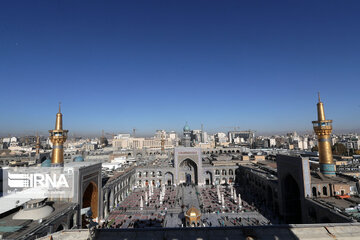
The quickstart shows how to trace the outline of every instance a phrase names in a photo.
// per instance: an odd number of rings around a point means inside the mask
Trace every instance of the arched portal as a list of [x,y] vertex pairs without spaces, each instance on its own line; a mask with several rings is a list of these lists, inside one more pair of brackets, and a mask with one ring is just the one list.
[[180,176],[180,182],[184,182],[188,184],[198,184],[198,173],[197,164],[192,160],[188,158],[187,158],[180,163],[180,172],[179,170]]
[[206,171],[205,174],[205,184],[208,185],[213,185],[213,181],[212,174],[210,171]]
[[295,179],[294,179],[290,174],[285,177],[284,183],[285,195],[286,202],[285,200],[285,210],[286,222],[290,224],[297,223],[302,223],[301,209],[300,194],[300,190],[298,185]]
[[165,180],[165,184],[169,186],[171,186],[174,182],[174,177],[172,173],[170,172],[166,172],[164,175]]
[[[90,207],[92,212],[92,217],[93,219],[98,217],[98,189],[97,185],[93,182],[91,181],[85,190],[83,194],[83,198],[82,200],[83,204],[82,208],[85,208]],[[85,216],[84,214],[82,218],[82,223],[83,227],[85,227],[87,223]]]
[[327,196],[327,187],[325,185],[323,188],[323,195],[326,196]]
[[106,198],[107,202],[106,201],[107,210],[108,212],[106,213],[109,213],[111,208],[110,200],[111,196],[111,190],[109,190],[109,192],[107,194],[107,200]]
[[317,191],[316,187],[313,187],[312,190],[313,197],[316,197],[317,195]]
[[114,190],[112,190],[110,191],[109,206],[109,210],[113,210],[112,209],[114,206]]
[[219,185],[220,183],[220,178],[216,178],[215,181],[215,185]]
[[234,178],[232,177],[230,177],[228,182],[230,183],[228,184],[233,184],[234,182]]

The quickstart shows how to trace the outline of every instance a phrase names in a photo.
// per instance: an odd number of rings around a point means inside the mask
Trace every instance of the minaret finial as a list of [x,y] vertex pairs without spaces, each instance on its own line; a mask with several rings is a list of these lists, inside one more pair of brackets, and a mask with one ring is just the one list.
[[61,113],[61,102],[59,102],[59,113]]
[[320,96],[320,92],[318,92],[318,102],[321,102]]

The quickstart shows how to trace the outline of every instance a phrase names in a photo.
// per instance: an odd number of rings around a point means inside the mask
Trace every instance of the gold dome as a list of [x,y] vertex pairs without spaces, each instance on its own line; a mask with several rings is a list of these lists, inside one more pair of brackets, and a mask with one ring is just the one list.
[[197,217],[201,216],[201,212],[196,208],[193,206],[187,210],[185,214],[187,217]]

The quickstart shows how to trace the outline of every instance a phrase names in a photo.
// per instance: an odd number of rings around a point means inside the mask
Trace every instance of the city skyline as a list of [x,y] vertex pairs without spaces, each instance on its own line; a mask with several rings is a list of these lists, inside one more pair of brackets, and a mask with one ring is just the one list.
[[130,132],[135,127],[139,134],[148,135],[159,129],[180,131],[187,120],[192,129],[199,129],[202,123],[207,132],[228,131],[237,125],[242,130],[252,129],[260,133],[270,133],[294,131],[312,133],[311,122],[316,116],[317,91],[321,92],[328,118],[334,120],[334,133],[360,130],[356,121],[360,116],[360,104],[357,99],[359,69],[357,62],[360,34],[356,24],[360,19],[358,12],[360,4],[354,1],[339,4],[333,1],[319,2],[305,1],[296,5],[283,2],[277,4],[229,1],[225,4],[213,1],[201,2],[171,2],[109,3],[83,2],[58,4],[44,2],[39,4],[2,2],[0,12],[2,16],[0,70],[3,104],[0,120],[0,135],[44,132],[52,129],[58,101],[63,102],[64,124],[70,133],[100,135],[103,128],[106,132]]
[[[181,135],[184,125],[190,125],[191,130],[199,130],[203,127],[205,131],[211,134],[214,134],[218,132],[241,131],[245,131],[250,130],[258,133],[257,135],[269,136],[270,135],[282,135],[291,132],[297,132],[300,134],[314,134],[310,124],[309,127],[302,129],[297,128],[291,129],[292,128],[285,129],[287,128],[276,130],[269,130],[267,129],[258,131],[258,129],[263,129],[261,123],[259,128],[243,128],[239,125],[234,125],[236,124],[225,126],[219,125],[212,128],[208,128],[207,126],[204,126],[203,121],[197,126],[190,123],[187,121],[181,126],[177,126],[173,128],[165,128],[161,126],[155,127],[148,130],[140,129],[135,126],[129,129],[121,128],[105,128],[88,131],[83,131],[78,129],[70,128],[70,137],[78,136],[93,137],[100,136],[104,131],[105,135],[121,134],[125,133],[133,134],[133,131],[135,128],[137,137],[148,137],[153,136],[156,130],[174,131]],[[42,127],[37,129],[21,129],[13,132],[9,131],[8,132],[0,130],[0,137],[10,136],[12,135],[17,136],[36,135],[40,134],[41,136],[48,135],[48,129]],[[354,128],[352,129],[335,129],[334,134],[360,133],[360,128]],[[71,122],[69,125],[72,126]]]
[[[283,136],[289,133],[295,132],[300,135],[315,135],[310,125],[308,129],[299,130],[297,129],[286,129],[275,131],[259,131],[255,128],[256,129],[250,129],[242,128],[239,126],[235,126],[221,127],[209,129],[204,126],[204,132],[207,132],[209,134],[223,133],[227,133],[233,131],[251,131],[255,132],[256,136]],[[91,131],[85,132],[80,131],[77,129],[73,129],[69,130],[69,138],[71,139],[75,137],[83,137],[87,138],[100,137],[104,133],[105,137],[108,137],[120,134],[128,134],[133,135],[133,129],[122,129],[119,128],[115,129],[99,129]],[[49,129],[32,129],[26,130],[27,129],[13,132],[9,131],[0,131],[0,137],[6,137],[13,136],[17,137],[26,136],[35,136],[48,137],[49,133]],[[183,132],[183,126],[172,129],[173,128],[167,128],[167,129],[159,127],[149,131],[146,131],[136,128],[136,137],[153,137],[156,131],[163,130],[167,132],[174,132],[181,136]],[[337,135],[350,134],[360,134],[360,129],[335,129],[333,134]],[[201,130],[201,125],[193,127],[189,123],[191,130]]]
[[109,0],[13,1],[0,1],[0,94],[2,101],[0,116],[0,163],[2,187],[0,194],[0,239],[139,239],[274,239],[358,239],[360,234],[360,103],[358,96],[360,69],[359,63],[360,47],[360,2],[353,0],[344,1],[326,0],[311,1],[187,0],[146,0],[124,1]]

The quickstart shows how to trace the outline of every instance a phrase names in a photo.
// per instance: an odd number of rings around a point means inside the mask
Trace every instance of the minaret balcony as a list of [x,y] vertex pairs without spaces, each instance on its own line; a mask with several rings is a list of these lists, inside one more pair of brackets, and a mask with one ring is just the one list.
[[318,130],[331,130],[332,128],[332,120],[326,120],[322,121],[313,121],[312,124],[313,122],[313,127],[315,131]]
[[55,138],[61,138],[65,137],[66,139],[67,135],[67,132],[69,131],[65,130],[50,130],[49,133],[50,133],[50,137]]

